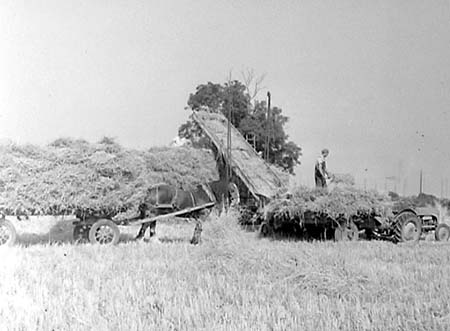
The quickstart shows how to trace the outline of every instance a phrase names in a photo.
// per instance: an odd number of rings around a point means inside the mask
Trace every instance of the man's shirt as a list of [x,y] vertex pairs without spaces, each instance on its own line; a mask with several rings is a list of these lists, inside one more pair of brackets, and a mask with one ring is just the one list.
[[326,162],[324,157],[322,156],[321,156],[316,160],[315,169],[315,174],[322,177],[325,177],[327,173],[326,168]]

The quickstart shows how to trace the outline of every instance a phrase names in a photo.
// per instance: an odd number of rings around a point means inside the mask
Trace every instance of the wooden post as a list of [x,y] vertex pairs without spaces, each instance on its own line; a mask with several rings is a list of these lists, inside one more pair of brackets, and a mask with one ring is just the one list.
[[265,153],[265,160],[268,161],[269,161],[269,147],[270,143],[271,127],[271,120],[270,122],[271,116],[271,96],[270,92],[267,92],[268,101],[267,120],[266,118],[267,128],[266,136]]
[[[232,146],[231,131],[232,109],[232,99],[230,95],[229,96],[228,118],[227,129],[227,150],[226,175],[226,179],[227,191],[230,186],[231,179],[232,175]],[[225,200],[226,208],[228,208],[228,194]]]
[[423,193],[423,172],[421,168],[420,173],[420,181],[419,190],[419,194]]

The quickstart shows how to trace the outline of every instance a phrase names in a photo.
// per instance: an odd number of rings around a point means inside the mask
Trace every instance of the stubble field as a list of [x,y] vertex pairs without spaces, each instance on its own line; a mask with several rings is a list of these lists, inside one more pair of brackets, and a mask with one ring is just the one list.
[[[261,239],[255,233],[242,231],[236,223],[234,215],[212,218],[204,224],[203,243],[197,247],[189,244],[194,225],[182,222],[157,225],[158,241],[137,242],[131,239],[139,228],[123,228],[122,242],[113,248],[88,244],[74,244],[70,242],[70,222],[62,223],[44,231],[42,225],[33,230],[33,224],[19,223],[20,243],[14,247],[1,247],[0,255],[0,330],[446,330],[450,329],[450,244],[424,241],[416,245],[394,245],[388,242],[366,241],[344,243]],[[49,239],[58,243],[49,244]]]

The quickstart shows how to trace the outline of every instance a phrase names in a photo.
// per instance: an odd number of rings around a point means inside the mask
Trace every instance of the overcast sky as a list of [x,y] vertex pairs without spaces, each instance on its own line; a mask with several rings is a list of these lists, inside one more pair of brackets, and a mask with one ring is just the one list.
[[234,78],[240,79],[242,70],[253,68],[257,74],[266,74],[261,99],[270,89],[273,105],[279,106],[290,119],[287,129],[291,139],[303,148],[302,164],[297,170],[298,181],[311,185],[313,181],[313,164],[323,146],[331,149],[328,166],[333,173],[353,173],[361,186],[393,189],[394,183],[386,180],[386,176],[398,176],[397,191],[409,194],[418,193],[420,168],[424,171],[426,192],[441,195],[441,183],[450,177],[450,1],[383,0],[379,1],[298,1],[205,1],[70,0],[4,1],[0,1],[0,29],[2,44],[0,55],[0,138],[8,138],[20,143],[45,144],[63,135],[95,142],[104,135],[116,137],[123,146],[138,148],[166,145],[176,136],[179,125],[186,121],[189,114],[184,108],[189,95],[198,85],[209,81],[223,83],[231,69]]

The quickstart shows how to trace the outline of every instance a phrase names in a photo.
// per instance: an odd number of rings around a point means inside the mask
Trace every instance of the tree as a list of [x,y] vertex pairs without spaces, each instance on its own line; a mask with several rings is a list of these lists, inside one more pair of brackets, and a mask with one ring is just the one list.
[[257,77],[253,69],[248,69],[246,70],[241,72],[242,79],[244,84],[246,88],[246,92],[249,96],[251,101],[253,101],[263,87],[262,84],[265,78],[265,74],[258,76]]
[[[220,111],[227,117],[230,106],[232,111],[231,122],[244,136],[255,136],[255,148],[257,152],[264,152],[266,145],[266,134],[270,132],[269,157],[268,161],[279,166],[284,170],[290,173],[294,173],[294,166],[299,164],[299,158],[301,155],[301,148],[291,141],[288,141],[288,136],[284,130],[284,126],[288,121],[288,117],[283,115],[281,109],[277,107],[271,107],[271,116],[269,120],[267,117],[267,105],[265,101],[254,100],[254,105],[251,104],[252,98],[249,94],[249,87],[237,80],[230,80],[222,85],[210,82],[197,86],[196,92],[190,95],[187,103],[190,108],[195,111],[199,110],[205,106],[215,110]],[[201,129],[191,120],[179,127],[179,136],[190,140],[194,146],[203,147],[209,146],[209,141],[202,133]]]

